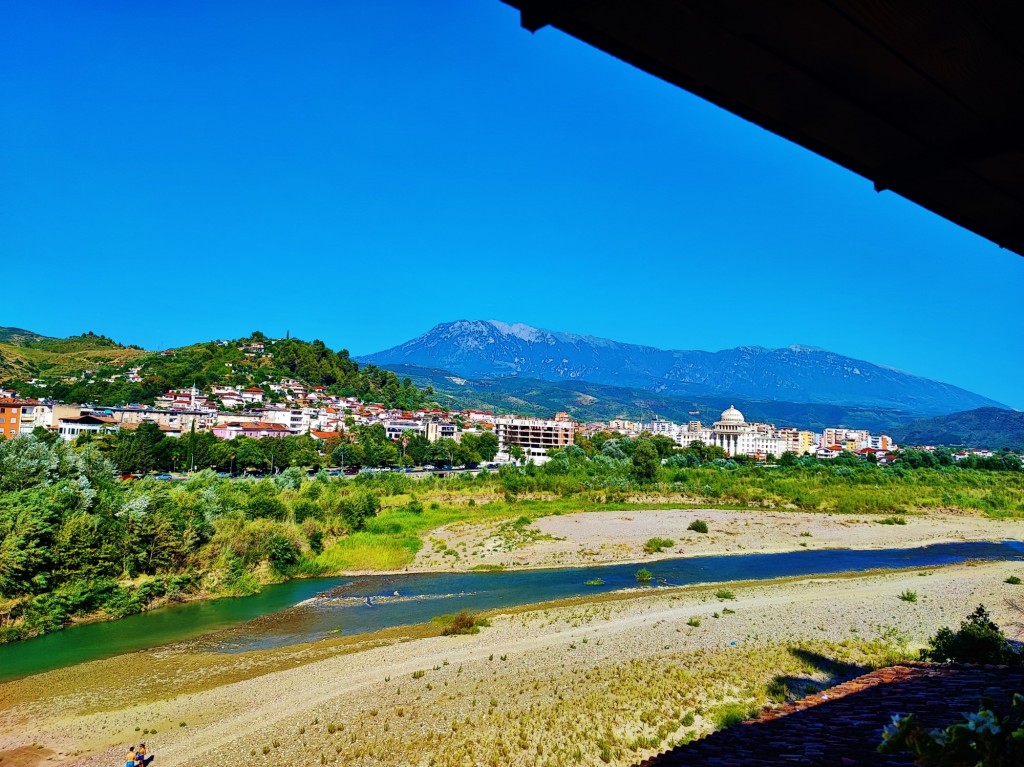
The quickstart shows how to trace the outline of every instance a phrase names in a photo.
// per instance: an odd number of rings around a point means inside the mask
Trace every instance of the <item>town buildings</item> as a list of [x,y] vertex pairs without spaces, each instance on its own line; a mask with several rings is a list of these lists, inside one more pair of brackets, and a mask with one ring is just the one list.
[[[748,422],[737,408],[729,406],[711,426],[694,419],[682,424],[656,416],[646,423],[622,419],[581,424],[563,412],[550,419],[505,415],[470,409],[456,415],[437,409],[401,410],[328,393],[324,386],[313,386],[288,378],[249,387],[213,386],[207,391],[196,386],[168,391],[156,398],[153,406],[86,407],[41,400],[20,399],[14,390],[0,390],[0,436],[9,437],[28,433],[40,426],[57,432],[64,439],[71,441],[84,433],[138,428],[142,423],[155,423],[166,436],[205,431],[227,440],[243,436],[261,439],[307,434],[321,440],[363,426],[380,424],[389,440],[402,441],[410,433],[424,435],[431,443],[442,439],[461,440],[463,434],[493,432],[499,441],[499,459],[508,460],[520,449],[526,461],[546,462],[549,451],[573,445],[578,434],[592,436],[599,432],[613,432],[636,438],[646,433],[666,437],[685,448],[696,442],[720,447],[727,456],[771,460],[787,453],[831,458],[846,452],[883,461],[896,446],[887,435],[840,426],[825,428],[820,434],[790,426],[780,428],[770,423]],[[247,353],[262,354],[255,343]]]

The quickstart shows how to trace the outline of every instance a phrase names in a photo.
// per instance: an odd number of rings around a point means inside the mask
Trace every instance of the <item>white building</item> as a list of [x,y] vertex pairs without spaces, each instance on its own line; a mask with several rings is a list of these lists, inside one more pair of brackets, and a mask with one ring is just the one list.
[[87,432],[98,433],[117,431],[119,427],[118,423],[111,417],[104,417],[87,414],[74,418],[61,418],[58,423],[58,435],[66,442],[74,441],[80,435]]
[[261,412],[262,420],[268,423],[275,423],[287,427],[292,434],[305,434],[311,429],[310,414],[302,408],[272,408],[268,407]]
[[397,418],[387,420],[383,422],[387,438],[391,440],[400,440],[407,430],[414,433],[423,433],[425,430],[424,422],[413,419]]
[[740,411],[732,405],[723,412],[719,421],[714,424],[711,444],[722,447],[729,457],[741,455],[762,459],[770,455],[779,456],[787,450],[787,440],[779,436],[772,425],[757,423],[747,423]]

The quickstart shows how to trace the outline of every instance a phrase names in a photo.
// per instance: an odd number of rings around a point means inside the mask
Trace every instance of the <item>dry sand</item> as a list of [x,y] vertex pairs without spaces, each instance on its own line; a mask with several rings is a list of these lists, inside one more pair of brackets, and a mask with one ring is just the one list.
[[[505,522],[460,523],[433,531],[410,570],[465,569],[481,565],[504,566],[509,568],[595,565],[604,563],[638,561],[687,555],[762,553],[810,549],[846,548],[857,549],[911,547],[953,541],[1020,539],[1024,533],[1022,520],[992,520],[975,514],[934,512],[901,516],[906,524],[880,524],[886,517],[875,515],[826,514],[789,511],[732,511],[704,509],[589,512],[539,518],[531,525],[540,535],[522,535]],[[656,556],[645,553],[644,543],[654,537],[672,539],[676,544]],[[708,522],[708,535],[687,530],[688,525],[697,519]]]
[[[864,643],[879,639],[894,648],[921,646],[940,625],[955,625],[981,601],[1008,632],[1020,634],[1022,587],[1004,583],[1009,574],[1024,575],[1021,563],[985,563],[911,572],[730,585],[736,599],[719,599],[716,586],[650,591],[587,603],[504,611],[476,636],[437,637],[402,629],[359,640],[331,640],[273,651],[217,655],[200,643],[161,648],[81,665],[0,686],[0,765],[44,763],[115,765],[127,744],[146,740],[160,767],[184,765],[407,764],[632,764],[676,741],[707,731],[720,704],[758,705],[745,684],[764,684],[776,674],[795,674],[795,685],[827,682],[830,675],[785,651],[789,645],[808,642],[834,660],[855,663]],[[941,540],[1021,538],[1021,522],[1000,523],[969,516],[910,517],[904,526],[788,512],[595,512],[542,519],[535,527],[562,540],[536,540],[515,551],[488,554],[534,566],[643,558],[642,543],[651,536],[673,537],[687,553],[770,551],[800,546],[916,546]],[[458,529],[439,533],[471,548],[494,531]],[[687,523],[705,518],[713,530],[707,537],[685,532]],[[906,590],[916,591],[916,603],[898,598]]]

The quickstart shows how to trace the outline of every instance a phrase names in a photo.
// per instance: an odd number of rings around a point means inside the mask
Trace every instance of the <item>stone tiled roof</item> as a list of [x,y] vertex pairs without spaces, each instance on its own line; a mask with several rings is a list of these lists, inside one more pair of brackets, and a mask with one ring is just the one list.
[[881,669],[787,705],[767,711],[758,718],[715,733],[642,762],[638,767],[679,767],[695,765],[702,767],[800,765],[804,767],[910,767],[914,762],[909,753],[884,756],[876,751],[882,729],[895,713],[913,713],[925,727],[945,726],[959,720],[961,712],[976,711],[982,697],[991,697],[997,713],[1008,714],[1013,693],[1024,691],[1024,669],[960,664],[908,663]]

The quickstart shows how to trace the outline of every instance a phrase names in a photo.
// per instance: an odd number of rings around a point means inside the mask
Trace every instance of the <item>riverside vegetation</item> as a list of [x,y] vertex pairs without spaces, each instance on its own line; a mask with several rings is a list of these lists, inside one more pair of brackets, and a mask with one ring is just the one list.
[[[410,564],[430,531],[460,521],[506,520],[520,533],[538,516],[599,509],[709,506],[787,509],[893,515],[928,509],[960,509],[997,517],[1024,517],[1024,475],[1015,456],[1000,456],[985,465],[927,465],[911,450],[893,467],[879,467],[849,455],[827,462],[789,456],[775,467],[725,460],[700,444],[683,450],[660,438],[629,439],[606,434],[556,452],[545,466],[504,466],[500,471],[418,479],[390,472],[335,478],[315,469],[325,458],[308,437],[223,443],[209,435],[192,434],[173,442],[140,429],[133,433],[69,446],[40,433],[0,442],[0,640],[8,641],[54,630],[85,616],[115,618],[173,600],[252,593],[263,584],[287,578],[359,570],[395,570]],[[208,454],[255,449],[280,451],[275,465],[288,467],[270,477],[231,479],[206,468],[179,482],[117,480],[120,458],[137,455],[141,445],[127,441],[152,439],[148,453],[207,449]],[[362,430],[351,444],[362,449],[364,461],[381,437],[376,430]]]

